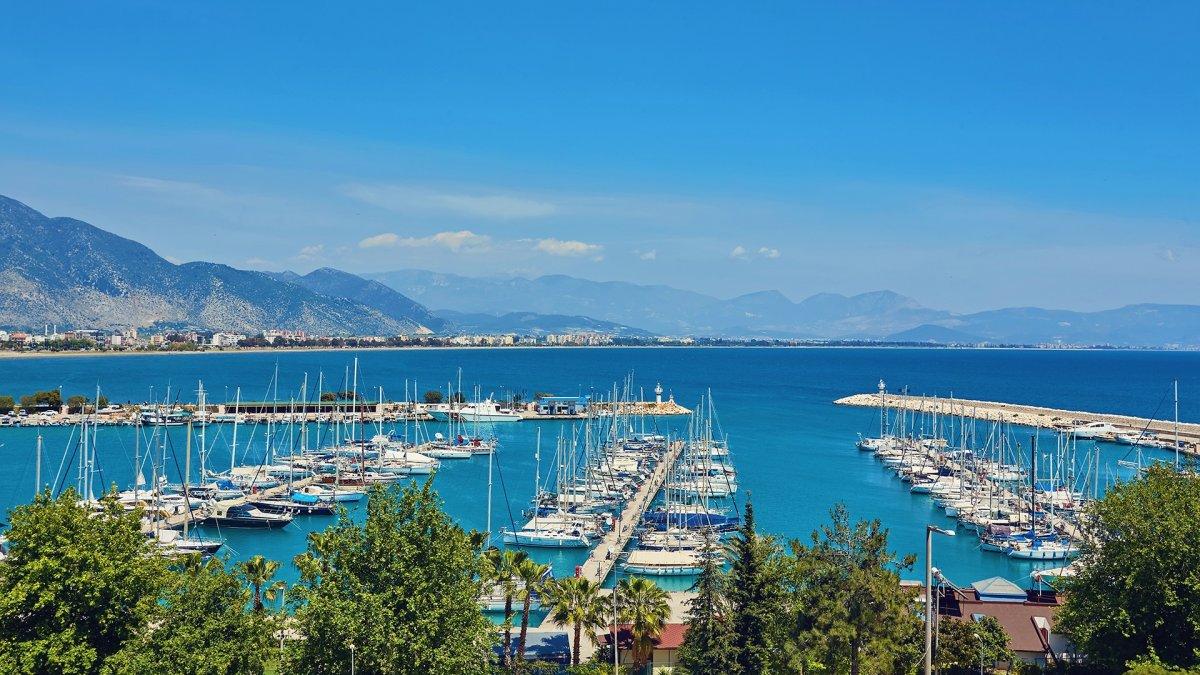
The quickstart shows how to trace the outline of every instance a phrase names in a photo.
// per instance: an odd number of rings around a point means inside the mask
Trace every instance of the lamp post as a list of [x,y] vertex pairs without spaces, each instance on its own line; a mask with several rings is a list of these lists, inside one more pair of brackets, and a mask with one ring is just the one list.
[[950,536],[955,536],[955,532],[932,525],[928,525],[926,532],[926,557],[925,580],[926,609],[925,622],[924,675],[932,675],[932,642],[933,600],[932,578],[933,574],[932,559],[932,541],[934,533]]
[[348,644],[351,654],[351,675],[356,675],[356,666],[355,649],[355,645],[352,641]]

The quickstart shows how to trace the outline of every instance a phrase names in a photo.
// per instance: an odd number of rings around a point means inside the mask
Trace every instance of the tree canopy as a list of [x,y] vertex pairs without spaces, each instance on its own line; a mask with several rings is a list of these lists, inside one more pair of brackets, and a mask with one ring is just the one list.
[[1087,535],[1075,578],[1066,580],[1066,603],[1057,616],[1057,628],[1065,632],[1093,665],[1115,671],[1139,657],[1151,657],[1163,665],[1188,668],[1200,667],[1200,575],[1195,564],[1200,558],[1200,479],[1193,475],[1177,473],[1169,466],[1154,466],[1140,479],[1114,486],[1089,510],[1086,527]]
[[476,604],[481,561],[468,536],[442,509],[430,482],[389,488],[377,486],[370,491],[365,524],[356,524],[346,514],[325,532],[311,535],[308,551],[296,558],[302,578],[289,595],[296,608],[295,627],[304,639],[294,641],[285,659],[290,673],[348,673],[353,645],[359,672],[442,674],[487,672],[495,632]]
[[153,619],[153,627],[125,646],[109,663],[114,672],[144,675],[260,675],[271,649],[274,618],[245,611],[251,594],[243,583],[216,558],[203,562],[193,555],[175,575]]
[[819,665],[833,672],[903,672],[919,657],[921,621],[911,610],[916,591],[901,588],[898,570],[911,568],[915,560],[911,555],[901,559],[888,548],[888,532],[877,520],[852,522],[844,505],[838,504],[830,511],[831,523],[812,533],[810,545],[794,539],[790,544],[791,554],[782,561],[788,591],[786,628],[783,632],[781,653],[789,660],[791,667],[806,670],[803,666]]
[[10,511],[11,528],[8,533],[8,556],[0,568],[0,661],[14,673],[100,673],[109,659],[143,631],[157,608],[158,597],[169,581],[166,561],[150,552],[150,543],[140,531],[140,514],[125,511],[111,499],[106,499],[102,516],[94,517],[70,488],[55,499],[46,489],[30,504],[19,506]]

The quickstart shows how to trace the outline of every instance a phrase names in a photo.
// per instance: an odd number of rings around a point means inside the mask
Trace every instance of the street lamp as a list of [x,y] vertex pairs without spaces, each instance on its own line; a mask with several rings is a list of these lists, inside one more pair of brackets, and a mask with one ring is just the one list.
[[355,649],[355,645],[351,640],[348,644],[351,654],[351,675],[356,675],[356,666]]
[[932,675],[932,641],[933,599],[932,578],[933,574],[932,559],[932,541],[934,533],[950,536],[955,536],[955,531],[945,529],[929,524],[926,531],[926,558],[925,581],[926,608],[925,623],[924,675]]

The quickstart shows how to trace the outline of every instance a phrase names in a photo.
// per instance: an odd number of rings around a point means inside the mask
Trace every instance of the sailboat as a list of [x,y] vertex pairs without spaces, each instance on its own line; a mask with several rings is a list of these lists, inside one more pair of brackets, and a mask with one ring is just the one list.
[[[587,525],[574,516],[561,509],[545,514],[540,513],[541,509],[535,508],[531,520],[518,530],[501,530],[502,540],[505,544],[526,547],[566,548],[586,548],[592,545]],[[535,459],[535,495],[541,494],[540,473],[540,430],[539,428]],[[563,440],[560,435],[556,451],[556,464],[562,467]]]

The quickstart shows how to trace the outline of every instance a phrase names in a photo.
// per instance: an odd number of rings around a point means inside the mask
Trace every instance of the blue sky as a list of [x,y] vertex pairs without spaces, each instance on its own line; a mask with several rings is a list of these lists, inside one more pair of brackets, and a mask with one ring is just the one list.
[[668,284],[724,296],[775,288],[796,299],[821,291],[897,290],[927,305],[963,311],[1021,304],[1094,310],[1133,302],[1200,302],[1200,48],[1200,5],[1193,3],[829,3],[825,4],[611,3],[362,4],[117,2],[113,3],[17,3],[0,26],[0,191],[52,215],[72,215],[145,243],[172,260],[204,259],[261,269],[337,267],[357,272],[419,267],[472,275],[565,273],[596,279]]

